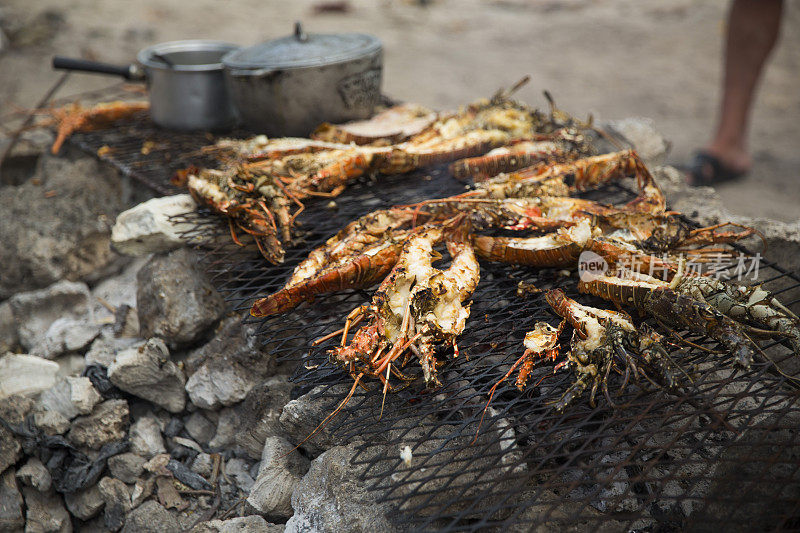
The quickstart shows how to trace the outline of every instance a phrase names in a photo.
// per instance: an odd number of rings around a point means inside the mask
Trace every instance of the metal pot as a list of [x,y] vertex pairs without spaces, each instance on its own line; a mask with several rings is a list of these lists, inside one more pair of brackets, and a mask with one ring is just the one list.
[[242,122],[248,129],[273,136],[306,136],[322,122],[341,122],[370,117],[379,101],[382,76],[382,45],[376,37],[362,34],[306,34],[298,22],[293,35],[229,53],[222,59],[230,94]]
[[223,130],[232,128],[236,122],[236,115],[225,82],[221,60],[223,56],[240,47],[229,43],[205,40],[189,40],[163,43],[140,50],[137,58],[142,67],[136,64],[121,66],[56,56],[53,60],[54,68],[118,75],[130,80],[146,80],[149,88],[150,114],[155,123],[166,128],[180,130]]

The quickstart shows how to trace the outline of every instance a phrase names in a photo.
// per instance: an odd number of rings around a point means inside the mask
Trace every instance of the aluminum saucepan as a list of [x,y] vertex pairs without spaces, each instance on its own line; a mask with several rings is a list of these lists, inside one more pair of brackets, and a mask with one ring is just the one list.
[[293,35],[229,53],[222,60],[232,99],[244,126],[255,132],[276,136],[307,136],[322,122],[343,122],[370,117],[381,100],[382,58],[382,44],[375,36],[354,33],[332,34],[306,34],[298,22]]
[[166,128],[180,130],[222,131],[232,128],[236,122],[236,114],[228,92],[223,73],[222,57],[240,47],[229,43],[205,40],[188,40],[162,43],[141,50],[137,56],[138,64],[116,65],[56,56],[53,60],[53,68],[122,76],[130,80],[145,80],[148,84],[150,103],[150,115],[155,123]]

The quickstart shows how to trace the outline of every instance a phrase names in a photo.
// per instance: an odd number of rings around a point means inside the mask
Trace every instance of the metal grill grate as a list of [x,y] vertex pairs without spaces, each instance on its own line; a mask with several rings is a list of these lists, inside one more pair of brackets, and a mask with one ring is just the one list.
[[[205,156],[199,152],[200,148],[214,143],[217,137],[209,133],[199,132],[179,132],[160,128],[153,123],[147,112],[143,112],[129,120],[118,121],[113,128],[84,133],[75,133],[69,138],[70,142],[119,170],[122,174],[138,181],[159,194],[168,195],[184,192],[169,182],[175,172],[193,164],[199,166],[213,166],[215,162],[213,157]],[[240,132],[235,132],[224,137],[239,137],[244,135]]]
[[[482,275],[466,330],[459,340],[462,356],[442,368],[443,389],[426,392],[419,383],[387,397],[382,416],[380,387],[359,391],[325,431],[358,447],[352,463],[377,499],[401,511],[394,516],[400,527],[419,530],[496,531],[626,530],[647,531],[790,530],[800,528],[800,409],[797,387],[785,374],[800,375],[797,355],[778,341],[763,342],[762,347],[772,361],[758,360],[749,371],[734,368],[727,357],[673,345],[671,355],[690,375],[681,394],[671,395],[646,383],[631,384],[615,399],[616,409],[602,401],[592,410],[585,400],[558,415],[547,404],[559,398],[573,378],[567,373],[552,374],[548,365],[537,369],[529,382],[542,381],[521,395],[510,380],[500,386],[484,418],[488,391],[522,352],[522,337],[538,319],[557,323],[541,295],[517,297],[518,281],[533,282],[540,290],[558,286],[581,302],[606,308],[609,304],[575,292],[575,277],[561,277],[557,272],[482,263]],[[205,212],[180,217],[193,226],[185,236],[201,250],[213,282],[235,309],[246,310],[254,298],[278,290],[297,263],[342,225],[370,210],[460,192],[464,187],[440,170],[359,182],[329,207],[325,201],[312,202],[299,219],[305,232],[280,266],[267,266],[254,246],[238,247],[230,241],[227,224]],[[340,328],[348,311],[371,298],[369,291],[351,291],[321,298],[286,315],[257,321],[259,337],[279,359],[297,361],[296,394],[312,391],[318,402],[331,412],[351,387],[353,379],[328,363],[325,351],[334,341],[309,350],[313,340]],[[763,260],[760,278],[796,312],[800,301],[800,276]],[[614,185],[592,194],[605,202],[620,202],[632,197],[626,187]],[[408,467],[398,455],[407,445],[414,457]],[[683,333],[687,339],[713,349],[715,343]],[[613,377],[611,391],[619,389],[619,377]]]
[[[510,380],[500,386],[478,432],[489,390],[521,353],[523,336],[538,319],[558,323],[540,294],[520,299],[516,294],[518,281],[533,282],[539,288],[561,287],[584,303],[607,308],[606,302],[576,293],[576,279],[560,277],[557,272],[483,263],[481,280],[466,330],[458,342],[464,357],[445,366],[442,389],[431,393],[416,385],[388,397],[380,420],[381,388],[356,395],[328,428],[340,439],[359,443],[354,463],[378,497],[403,511],[401,521],[418,529],[476,530],[545,527],[559,531],[569,526],[590,529],[661,531],[750,528],[755,522],[766,531],[800,527],[800,411],[797,389],[766,360],[745,371],[733,367],[727,356],[674,346],[671,354],[693,378],[680,395],[670,395],[646,383],[629,386],[612,408],[603,402],[594,410],[583,401],[560,416],[547,407],[571,384],[571,374],[550,375],[550,367],[542,366],[529,381],[542,382],[521,395]],[[459,191],[462,186],[438,171],[429,182],[424,174],[383,179],[376,185],[361,183],[337,201],[337,211],[327,211],[321,204],[303,214],[304,227],[329,229],[309,233],[300,246],[288,252],[286,264],[268,268],[255,251],[230,245],[226,226],[208,218],[195,226],[195,238],[217,236],[216,244],[201,246],[215,284],[237,309],[246,310],[255,297],[277,290],[302,258],[337,228],[368,210]],[[308,351],[312,341],[341,327],[345,314],[371,297],[365,290],[321,298],[286,315],[259,321],[259,335],[278,357],[300,361],[294,380],[304,392],[312,389],[331,412],[349,389],[352,379],[328,363],[325,351],[335,340]],[[784,297],[800,284],[798,277],[764,261],[761,276]],[[797,371],[796,354],[772,340],[762,346],[784,372]],[[622,201],[632,196],[623,187],[609,187],[594,194],[606,201]],[[398,453],[408,444],[413,453],[411,466],[404,465]],[[688,340],[713,348],[708,340],[687,335]]]

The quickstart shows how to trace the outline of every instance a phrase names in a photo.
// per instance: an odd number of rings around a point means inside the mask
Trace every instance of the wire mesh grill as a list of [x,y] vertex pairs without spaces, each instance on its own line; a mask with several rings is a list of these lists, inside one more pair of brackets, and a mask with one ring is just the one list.
[[[728,356],[674,344],[669,352],[687,373],[681,392],[672,395],[645,382],[631,384],[619,395],[620,377],[612,376],[613,407],[603,400],[592,410],[585,399],[558,415],[549,404],[560,398],[573,379],[570,372],[552,373],[552,366],[537,368],[528,383],[539,383],[520,394],[509,379],[498,388],[490,407],[485,409],[489,391],[522,352],[522,339],[537,320],[557,322],[541,295],[518,296],[518,282],[531,282],[541,289],[559,287],[585,304],[608,308],[608,303],[576,293],[576,279],[548,270],[483,263],[481,278],[464,334],[458,339],[462,355],[441,369],[442,388],[429,392],[419,382],[387,396],[381,415],[381,389],[373,384],[368,392],[359,391],[324,431],[338,441],[355,443],[357,451],[352,463],[376,498],[401,512],[391,514],[402,529],[469,531],[631,530],[636,531],[800,530],[800,408],[797,388],[790,376],[800,375],[797,354],[775,339],[760,343],[765,354],[747,371],[734,367]],[[234,309],[246,310],[255,298],[279,289],[300,260],[344,224],[373,209],[457,193],[464,187],[441,170],[359,181],[333,204],[313,200],[299,219],[301,232],[282,265],[268,266],[252,244],[242,247],[232,244],[227,224],[204,211],[177,217],[191,226],[184,236],[202,252],[207,272]],[[340,328],[348,311],[370,299],[370,291],[353,291],[322,297],[285,315],[256,321],[259,338],[279,359],[297,361],[295,396],[310,391],[319,403],[331,412],[351,388],[352,378],[329,363],[325,352],[335,341],[311,348],[312,341]],[[762,260],[760,277],[793,311],[798,311],[800,275]],[[613,185],[591,194],[593,199],[617,203],[633,196],[625,186]],[[713,349],[716,343],[681,331],[688,341]],[[409,465],[399,457],[405,445],[413,452]]]
[[[574,378],[568,373],[551,375],[551,367],[543,366],[528,381],[541,383],[521,395],[509,380],[500,387],[484,415],[488,392],[521,354],[523,337],[538,319],[558,324],[541,295],[517,297],[518,282],[532,282],[540,289],[559,287],[586,304],[607,308],[607,302],[577,294],[575,277],[563,277],[553,270],[537,270],[482,263],[482,275],[465,333],[459,339],[462,357],[444,366],[442,390],[426,391],[419,385],[388,395],[381,419],[381,387],[355,396],[328,428],[340,440],[359,442],[354,464],[362,469],[365,482],[381,499],[402,511],[401,523],[417,529],[476,530],[545,527],[559,530],[571,526],[589,529],[664,531],[674,530],[749,529],[784,530],[800,527],[800,407],[796,388],[765,359],[746,371],[734,367],[728,356],[673,345],[672,355],[691,377],[680,394],[669,394],[646,383],[629,385],[612,407],[602,402],[593,410],[583,400],[559,416],[547,405],[560,397]],[[201,246],[213,281],[236,309],[246,310],[254,298],[278,290],[296,264],[336,229],[365,211],[459,191],[463,187],[439,170],[428,175],[382,178],[378,184],[360,183],[337,201],[337,210],[311,206],[301,219],[305,227],[313,228],[280,266],[267,267],[255,251],[230,245],[226,226],[206,217],[195,226],[194,236],[214,243]],[[325,353],[335,340],[309,350],[312,341],[341,327],[348,312],[371,297],[365,290],[324,297],[287,315],[258,321],[258,333],[279,358],[300,361],[294,380],[305,391],[312,390],[331,412],[349,389],[352,379],[328,363]],[[799,285],[798,275],[762,261],[761,276],[784,297]],[[797,372],[796,355],[786,346],[770,340],[762,348],[784,372]],[[605,201],[618,202],[632,197],[623,187],[609,187],[594,194]],[[410,446],[413,458],[409,467],[400,459],[400,449]],[[713,349],[715,343],[682,332],[686,339]],[[796,309],[798,301],[783,300]]]
[[[191,165],[201,166],[213,166],[216,160],[212,157],[201,153],[200,148],[214,143],[217,137],[208,132],[182,132],[163,129],[155,125],[147,112],[142,112],[129,119],[118,121],[113,128],[97,131],[73,134],[69,140],[81,149],[93,155],[117,169],[125,175],[141,183],[159,194],[166,195],[176,194],[184,191],[172,184],[170,180],[174,173]],[[239,132],[233,132],[225,137],[240,137],[245,134]]]

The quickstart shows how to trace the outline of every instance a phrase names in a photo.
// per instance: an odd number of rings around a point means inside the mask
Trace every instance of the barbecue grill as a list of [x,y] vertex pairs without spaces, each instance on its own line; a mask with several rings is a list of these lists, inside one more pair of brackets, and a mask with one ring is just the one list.
[[[519,282],[532,283],[541,290],[558,287],[585,304],[606,308],[608,303],[576,292],[576,278],[551,269],[533,269],[481,262],[482,273],[466,329],[459,339],[461,355],[441,369],[442,389],[430,391],[418,380],[405,389],[388,395],[381,414],[382,387],[372,383],[369,391],[360,390],[323,431],[324,437],[356,446],[353,464],[371,495],[400,512],[390,514],[401,529],[462,531],[598,529],[616,531],[794,530],[800,528],[800,394],[794,377],[800,376],[800,365],[788,345],[772,340],[759,343],[765,354],[746,371],[735,367],[727,356],[678,343],[669,345],[671,357],[686,370],[683,391],[672,395],[646,382],[629,384],[619,396],[619,375],[610,384],[614,408],[602,398],[592,410],[585,397],[559,415],[550,406],[572,382],[571,372],[552,373],[552,365],[542,365],[533,372],[525,394],[515,390],[512,378],[501,384],[487,409],[488,392],[523,352],[522,339],[538,319],[558,324],[541,294],[518,294]],[[177,217],[193,227],[183,236],[200,250],[206,271],[232,308],[245,314],[254,299],[279,289],[307,253],[348,222],[374,209],[459,193],[465,189],[442,168],[405,175],[364,178],[334,201],[311,201],[298,219],[300,232],[296,247],[288,247],[284,264],[268,266],[252,243],[240,248],[230,240],[228,224],[204,209]],[[256,323],[258,339],[281,360],[296,362],[294,397],[308,392],[330,413],[352,387],[352,378],[328,361],[326,353],[336,339],[312,348],[312,341],[341,327],[348,312],[371,298],[370,292],[355,290],[321,297],[283,316],[248,320]],[[172,171],[198,161],[198,149],[212,140],[201,135],[161,133],[142,116],[115,129],[75,135],[72,141],[95,154],[100,146],[111,146],[101,157],[128,175],[163,193],[175,192],[168,180]],[[800,275],[763,259],[760,265],[761,281],[797,313]],[[617,204],[635,196],[628,184],[621,182],[587,194],[589,198]],[[680,331],[685,340],[713,350],[716,343]],[[406,445],[412,450],[412,461],[405,463],[399,453]],[[146,141],[153,141],[159,149],[141,151]]]

